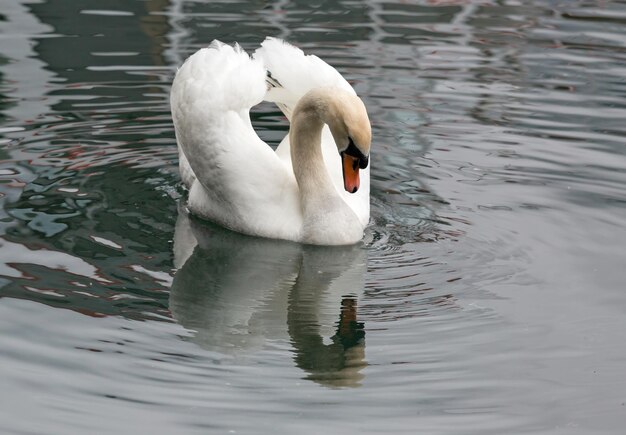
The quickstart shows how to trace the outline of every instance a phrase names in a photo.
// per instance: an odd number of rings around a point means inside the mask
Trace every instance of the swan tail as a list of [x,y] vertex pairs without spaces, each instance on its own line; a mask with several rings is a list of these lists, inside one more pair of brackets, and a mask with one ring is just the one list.
[[266,69],[266,78],[267,92],[264,100],[276,103],[286,116],[290,119],[293,109],[301,97],[314,88],[330,86],[338,87],[354,94],[353,88],[333,67],[314,55],[305,55],[302,50],[278,38],[268,37],[255,52],[253,57],[263,62]]

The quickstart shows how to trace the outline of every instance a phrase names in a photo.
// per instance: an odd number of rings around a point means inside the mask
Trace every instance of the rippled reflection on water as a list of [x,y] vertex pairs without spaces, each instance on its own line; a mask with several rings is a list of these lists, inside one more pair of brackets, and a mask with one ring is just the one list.
[[[9,433],[136,432],[136,426],[163,433],[320,433],[619,433],[626,422],[623,333],[625,329],[624,260],[625,233],[626,4],[622,2],[482,2],[460,1],[379,2],[183,2],[179,1],[109,2],[52,0],[39,3],[16,2],[2,7],[0,45],[0,349],[0,430]],[[363,245],[341,249],[315,248],[240,236],[197,221],[177,211],[183,197],[167,97],[175,68],[185,57],[214,38],[239,42],[251,52],[266,34],[284,37],[330,61],[351,81],[368,106],[376,140],[372,162],[372,222]],[[262,104],[252,118],[264,139],[275,146],[288,128],[277,109]]]

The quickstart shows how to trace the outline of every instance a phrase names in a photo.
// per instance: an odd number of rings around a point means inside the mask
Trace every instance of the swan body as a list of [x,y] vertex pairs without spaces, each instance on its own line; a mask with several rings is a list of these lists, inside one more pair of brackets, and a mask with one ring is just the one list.
[[[233,47],[214,41],[209,47],[200,50],[187,59],[176,75],[171,89],[171,108],[179,150],[181,178],[189,189],[188,208],[194,214],[218,223],[232,230],[250,235],[324,245],[344,245],[359,242],[369,219],[369,169],[367,165],[371,138],[371,130],[365,107],[352,88],[336,70],[315,56],[307,56],[300,50],[278,39],[267,38],[251,59],[237,44]],[[263,100],[276,103],[291,122],[290,130],[275,152],[258,137],[251,124],[249,110]]]

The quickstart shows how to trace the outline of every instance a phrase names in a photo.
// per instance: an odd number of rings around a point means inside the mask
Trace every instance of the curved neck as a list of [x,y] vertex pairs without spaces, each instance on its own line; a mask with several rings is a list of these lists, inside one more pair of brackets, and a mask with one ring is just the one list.
[[291,147],[291,159],[294,172],[301,194],[303,209],[313,205],[318,206],[317,202],[325,200],[330,196],[338,196],[324,163],[321,145],[321,136],[324,125],[322,117],[327,109],[322,102],[316,99],[308,99],[299,103],[293,114],[289,135]]
[[327,170],[324,160],[321,143],[324,124],[336,119],[340,114],[330,90],[320,89],[308,92],[297,104],[292,115],[291,128],[289,133],[293,171],[299,187],[301,208],[303,213],[302,241],[308,243],[334,245],[356,243],[363,237],[363,227],[354,211],[344,200],[334,185]]

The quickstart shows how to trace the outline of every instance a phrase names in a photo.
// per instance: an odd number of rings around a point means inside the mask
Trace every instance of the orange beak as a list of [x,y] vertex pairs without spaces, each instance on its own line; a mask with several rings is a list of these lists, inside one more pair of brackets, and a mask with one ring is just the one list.
[[345,190],[351,193],[355,193],[358,189],[360,185],[359,170],[359,158],[350,155],[342,152],[342,162],[343,174],[344,186]]

